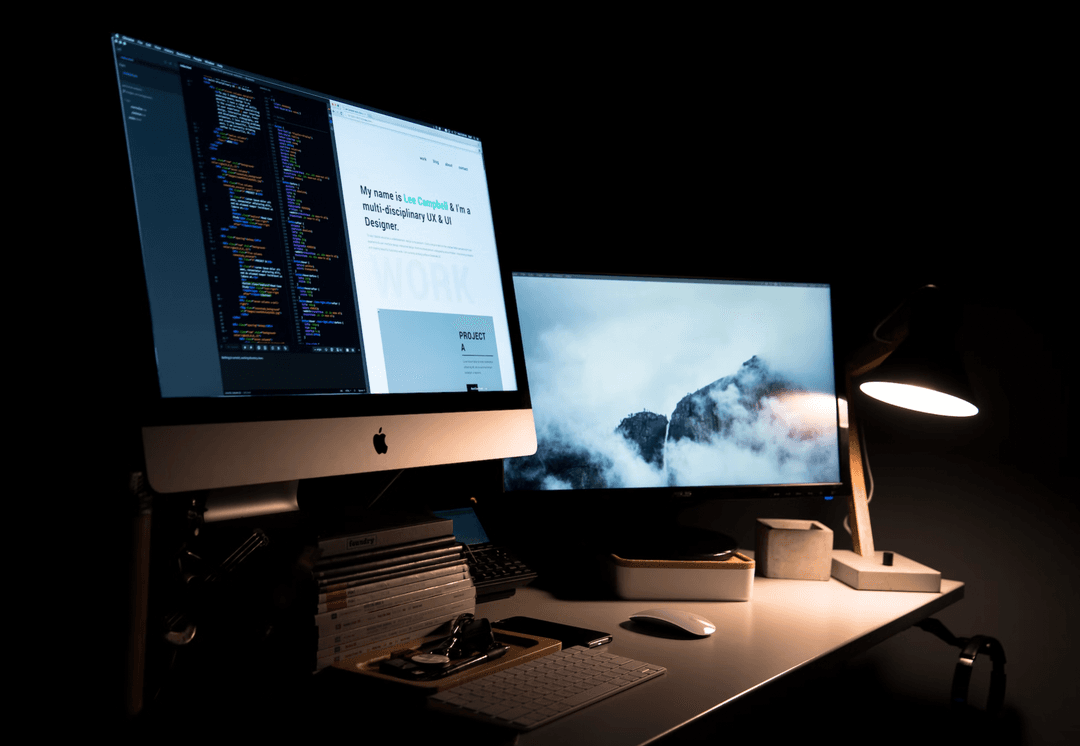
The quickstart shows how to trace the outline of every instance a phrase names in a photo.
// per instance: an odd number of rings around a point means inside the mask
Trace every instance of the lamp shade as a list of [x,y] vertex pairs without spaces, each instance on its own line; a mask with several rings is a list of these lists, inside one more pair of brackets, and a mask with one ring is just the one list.
[[940,291],[932,287],[918,296],[911,311],[908,336],[880,365],[865,376],[859,387],[867,395],[894,405],[918,411],[947,416],[964,417],[976,415],[978,411],[956,342],[957,310],[942,299]]

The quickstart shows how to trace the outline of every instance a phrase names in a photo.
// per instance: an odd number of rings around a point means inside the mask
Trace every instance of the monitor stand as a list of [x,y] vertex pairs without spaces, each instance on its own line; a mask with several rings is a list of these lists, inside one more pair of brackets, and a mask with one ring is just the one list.
[[297,499],[299,480],[287,481],[208,490],[203,519],[206,523],[295,511],[299,509]]

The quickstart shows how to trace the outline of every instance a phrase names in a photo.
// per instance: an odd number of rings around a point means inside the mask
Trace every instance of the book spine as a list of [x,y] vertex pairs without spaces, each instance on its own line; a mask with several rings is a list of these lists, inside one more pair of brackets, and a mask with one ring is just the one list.
[[472,579],[467,579],[421,589],[402,594],[374,600],[340,611],[334,611],[315,615],[315,621],[320,635],[365,625],[386,618],[392,618],[431,604],[430,599],[466,590],[475,591]]
[[413,575],[417,573],[429,571],[466,564],[464,559],[458,554],[445,557],[424,560],[411,567],[403,568],[388,568],[364,571],[334,579],[317,581],[319,595],[343,591],[349,588],[373,582]]
[[437,550],[444,550],[461,545],[454,536],[442,536],[429,539],[349,552],[325,557],[320,553],[315,563],[316,569],[331,569],[354,566],[363,563],[371,563]]
[[322,538],[317,542],[323,558],[351,552],[445,536],[453,536],[453,521],[449,519],[436,519],[410,525],[390,527],[366,532],[360,532],[343,536]]
[[385,580],[366,583],[327,593],[319,593],[316,612],[320,614],[362,605],[368,602],[410,591],[424,588],[434,584],[441,584],[469,578],[467,565],[462,562],[455,565],[425,572],[398,576]]
[[318,635],[316,649],[321,651],[337,645],[361,641],[370,642],[388,638],[397,634],[400,627],[435,618],[445,613],[447,608],[456,608],[463,603],[475,606],[476,591],[474,587],[438,598],[431,599],[425,604],[417,604],[413,607],[401,610],[394,617],[372,620],[367,624],[325,635]]
[[365,562],[359,559],[356,563],[331,569],[321,569],[317,568],[311,573],[318,582],[340,582],[344,579],[367,571],[392,569],[397,570],[420,566],[425,562],[438,559],[443,560],[462,556],[460,544],[434,550],[420,552],[369,562]]

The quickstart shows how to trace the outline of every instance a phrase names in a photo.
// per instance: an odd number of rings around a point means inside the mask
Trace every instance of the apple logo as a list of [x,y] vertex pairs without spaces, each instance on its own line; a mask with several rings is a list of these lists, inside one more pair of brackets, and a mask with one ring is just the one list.
[[385,440],[387,435],[382,433],[382,429],[380,426],[378,434],[374,435],[373,438],[374,448],[378,454],[385,454],[388,450]]

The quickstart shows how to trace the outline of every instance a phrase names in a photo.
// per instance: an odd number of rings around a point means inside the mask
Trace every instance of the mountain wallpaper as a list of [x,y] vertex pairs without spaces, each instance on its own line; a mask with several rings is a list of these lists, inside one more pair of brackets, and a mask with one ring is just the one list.
[[819,397],[797,388],[771,371],[766,363],[754,356],[734,374],[719,379],[683,397],[669,416],[644,410],[628,415],[612,429],[612,438],[592,443],[556,422],[545,423],[535,456],[508,460],[504,474],[509,490],[587,489],[730,484],[767,484],[823,482],[837,479],[837,445],[835,428],[830,425],[829,403],[820,402],[820,411],[813,409]]
[[836,411],[827,289],[786,286],[637,281],[588,278],[517,277],[516,284],[538,439],[536,455],[506,461],[503,473],[507,490],[550,490],[686,486],[796,484],[836,481],[839,477]]

